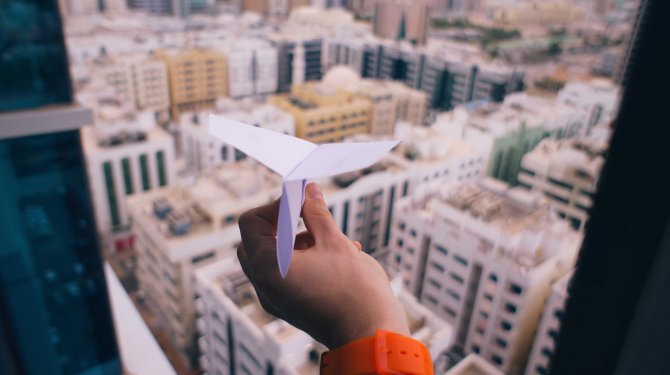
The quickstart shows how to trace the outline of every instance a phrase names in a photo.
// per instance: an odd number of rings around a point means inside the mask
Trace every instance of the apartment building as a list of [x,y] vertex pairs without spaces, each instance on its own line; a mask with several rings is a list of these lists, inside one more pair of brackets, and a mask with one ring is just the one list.
[[196,319],[194,273],[196,268],[222,258],[233,257],[240,240],[237,219],[241,213],[253,207],[268,203],[279,196],[281,179],[263,167],[250,161],[217,170],[198,180],[190,186],[168,188],[130,197],[127,203],[136,237],[136,249],[138,256],[136,273],[140,286],[152,311],[157,317],[168,337],[176,347],[193,360],[197,351],[194,345],[196,337],[195,323]]
[[277,79],[277,92],[288,92],[293,84],[300,84],[307,81],[320,80],[322,76],[322,72],[321,67],[323,39],[317,35],[303,30],[299,30],[294,33],[290,32],[277,33],[269,36],[268,38],[276,48],[278,56],[277,61],[278,74]]
[[620,87],[609,80],[600,79],[583,82],[576,81],[567,83],[558,94],[557,99],[558,103],[569,105],[581,110],[586,114],[587,120],[586,124],[585,135],[590,135],[593,128],[600,123],[608,123],[614,120],[618,110],[620,95]]
[[172,52],[165,50],[156,51],[156,57],[163,60],[167,64],[171,107],[171,114],[174,119],[178,118],[181,113],[188,111],[198,111],[213,108],[218,98],[228,94],[228,63],[226,57],[220,52],[212,50],[194,49],[183,52]]
[[541,192],[562,218],[569,220],[576,229],[583,229],[593,203],[593,198],[599,180],[600,172],[605,161],[605,156],[607,149],[607,143],[587,138],[558,141],[548,139],[543,141],[523,157],[518,178],[520,186]]
[[[372,108],[372,103],[368,100],[358,97],[352,93],[328,85],[331,80],[324,79],[324,85],[320,82],[311,82],[298,85],[294,83],[289,94],[274,97],[270,101],[281,109],[291,113],[295,120],[296,136],[315,143],[338,142],[356,134],[369,133]],[[346,74],[341,76],[342,80],[347,78]],[[335,79],[339,76],[330,76]]]
[[535,336],[532,349],[526,366],[525,375],[547,375],[549,372],[549,366],[554,354],[562,321],[565,311],[565,303],[568,297],[568,286],[574,272],[570,272],[553,285],[551,293],[546,302],[541,320]]
[[[434,130],[405,125],[399,125],[398,137],[405,141],[382,161],[364,170],[317,180],[321,186],[334,219],[344,233],[352,239],[360,241],[365,251],[373,255],[383,252],[389,245],[395,204],[398,199],[409,195],[420,185],[439,178],[458,181],[463,181],[477,178],[483,174],[483,159],[481,151],[474,146],[458,139],[452,139]],[[368,136],[360,136],[353,140],[366,140],[375,139]]]
[[200,171],[210,170],[223,164],[239,162],[246,159],[246,154],[226,144],[216,137],[209,133],[208,128],[209,114],[224,115],[229,119],[294,136],[295,128],[293,116],[289,113],[281,110],[271,104],[260,104],[250,101],[228,100],[220,100],[216,110],[210,112],[188,113],[182,114],[180,123],[182,147],[187,167],[193,170]]
[[[423,125],[425,121],[427,108],[427,96],[422,92],[405,86],[397,82],[378,80],[361,80],[354,86],[349,89],[359,96],[367,99],[372,103],[372,107],[370,127],[370,134],[377,136],[393,135],[395,131],[395,126],[397,121],[402,121],[416,125]],[[333,71],[341,68],[337,67],[328,72],[327,76]]]
[[240,98],[250,96],[261,96],[277,92],[278,72],[277,62],[278,58],[277,49],[267,41],[259,39],[240,39],[224,46],[222,50],[227,59],[228,65],[228,93],[231,98]]
[[174,142],[172,136],[162,129],[156,126],[153,114],[149,112],[143,112],[134,115],[108,108],[100,108],[98,112],[97,126],[81,128],[81,140],[84,156],[86,160],[88,178],[95,214],[97,230],[105,249],[121,250],[132,245],[133,237],[130,227],[130,215],[125,202],[126,197],[158,189],[173,184],[176,179]]
[[[285,322],[270,315],[263,310],[252,286],[242,271],[237,259],[229,258],[202,267],[196,271],[196,283],[199,296],[197,306],[200,317],[197,322],[199,334],[198,343],[201,352],[200,363],[206,374],[249,374],[274,373],[290,375],[315,374],[319,372],[320,354],[327,349],[316,342],[306,334]],[[452,331],[450,326],[418,302],[414,296],[403,290],[399,283],[395,283],[394,290],[406,312],[412,337],[423,342],[435,358],[450,346],[452,339]]]
[[432,2],[427,0],[422,0],[409,2],[401,0],[384,0],[375,2],[373,16],[373,30],[374,34],[383,38],[397,40],[407,40],[417,44],[424,44],[426,37],[426,32],[428,21],[428,10]]
[[497,180],[486,178],[476,183],[451,183],[439,182],[416,190],[414,194],[397,202],[392,226],[391,251],[391,263],[410,291],[416,295],[423,304],[454,326],[456,333],[456,344],[462,346],[464,353],[477,353],[505,373],[521,373],[532,345],[532,340],[552,284],[567,273],[574,264],[582,237],[564,221],[555,216],[541,197],[520,188],[511,188]]
[[521,70],[505,65],[487,62],[480,49],[476,47],[442,41],[432,41],[425,47],[416,47],[410,44],[378,40],[373,38],[350,39],[332,38],[328,40],[328,53],[327,66],[346,65],[358,72],[363,77],[399,81],[412,88],[426,92],[430,108],[441,110],[450,110],[458,105],[482,100],[502,103],[506,95],[522,90],[525,73]]

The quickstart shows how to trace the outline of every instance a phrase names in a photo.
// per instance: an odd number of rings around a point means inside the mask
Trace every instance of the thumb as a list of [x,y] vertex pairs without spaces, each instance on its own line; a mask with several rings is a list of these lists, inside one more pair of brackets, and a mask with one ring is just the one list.
[[303,220],[308,231],[317,243],[325,237],[337,234],[340,230],[327,207],[321,190],[319,185],[315,183],[309,183],[306,188],[305,200],[302,211]]

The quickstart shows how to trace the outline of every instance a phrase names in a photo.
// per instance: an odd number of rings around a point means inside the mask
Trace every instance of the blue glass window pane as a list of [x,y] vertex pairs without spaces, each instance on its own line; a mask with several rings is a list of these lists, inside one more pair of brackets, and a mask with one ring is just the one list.
[[120,372],[118,355],[100,253],[96,238],[96,234],[78,131],[58,133],[11,139],[0,140],[0,208],[0,301],[0,323],[6,330],[0,340],[10,345],[18,372],[28,374],[111,374]]
[[57,1],[33,0],[2,0],[0,4],[0,83],[0,111],[16,110],[56,103],[71,103],[71,91],[66,49],[63,39]]

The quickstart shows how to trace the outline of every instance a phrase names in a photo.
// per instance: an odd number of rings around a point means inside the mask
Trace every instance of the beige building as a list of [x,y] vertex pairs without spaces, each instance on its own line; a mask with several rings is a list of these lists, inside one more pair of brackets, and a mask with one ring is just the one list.
[[196,49],[180,53],[173,53],[163,50],[158,51],[156,55],[167,63],[168,69],[171,105],[171,113],[174,118],[178,118],[179,114],[186,111],[196,111],[215,107],[216,98],[227,95],[228,90],[227,63],[226,57],[220,52]]
[[95,71],[99,73],[103,81],[112,88],[118,100],[142,111],[147,110],[165,114],[169,107],[169,92],[167,76],[167,66],[163,61],[149,58],[139,58],[135,56],[124,56],[123,58],[113,61],[106,61],[99,64],[95,67]]
[[297,85],[293,85],[289,94],[275,97],[271,101],[280,108],[292,113],[295,119],[296,136],[315,143],[338,142],[356,134],[369,133],[373,107],[371,101],[360,97],[350,92],[327,85],[331,81],[325,76],[323,82],[310,82]]
[[171,187],[133,196],[126,200],[136,238],[135,246],[138,256],[136,274],[147,303],[171,341],[187,356],[194,355],[195,324],[196,318],[194,272],[196,268],[222,258],[235,257],[235,250],[241,240],[236,220],[241,213],[253,207],[268,203],[279,194],[280,177],[257,164],[249,162],[232,165],[214,172],[186,187]]
[[276,105],[291,112],[296,117],[296,135],[314,142],[335,142],[356,134],[366,133],[377,136],[388,136],[394,134],[397,121],[401,120],[416,125],[422,125],[426,116],[427,96],[421,91],[409,88],[398,82],[375,80],[362,80],[356,72],[346,66],[336,66],[327,73],[321,82],[293,85],[291,94],[273,99]]

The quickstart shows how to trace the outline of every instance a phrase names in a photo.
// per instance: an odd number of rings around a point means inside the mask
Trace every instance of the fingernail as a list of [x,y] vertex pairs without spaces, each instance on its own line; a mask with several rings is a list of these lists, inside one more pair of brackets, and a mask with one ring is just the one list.
[[323,195],[319,185],[315,183],[310,183],[308,186],[308,194],[310,198],[311,199],[323,200]]

